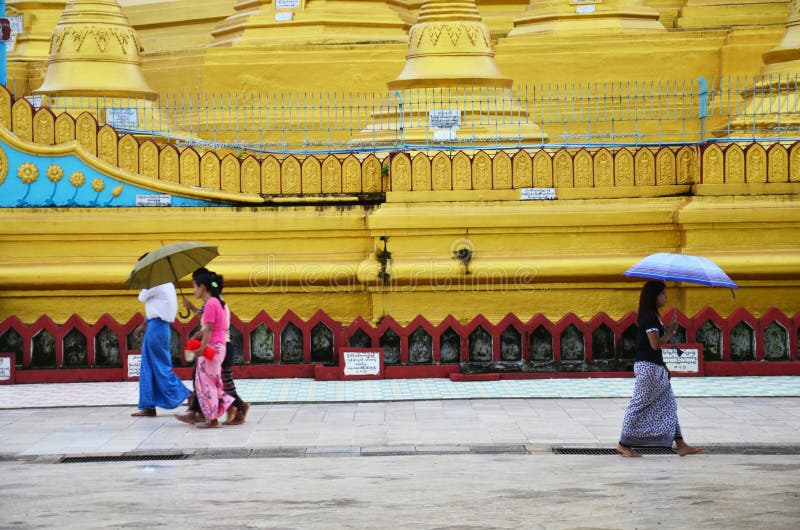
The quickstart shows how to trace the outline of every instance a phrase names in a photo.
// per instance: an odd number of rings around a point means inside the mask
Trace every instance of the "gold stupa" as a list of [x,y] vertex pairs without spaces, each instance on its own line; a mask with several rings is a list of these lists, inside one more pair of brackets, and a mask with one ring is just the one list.
[[538,126],[529,122],[527,110],[522,108],[512,89],[513,81],[501,73],[496,63],[489,29],[482,21],[475,0],[426,0],[421,5],[417,22],[410,30],[405,66],[399,76],[387,84],[391,92],[379,111],[373,112],[372,122],[353,139],[360,142],[391,142],[400,139],[406,143],[447,142],[467,138],[475,144],[542,142],[547,138]]

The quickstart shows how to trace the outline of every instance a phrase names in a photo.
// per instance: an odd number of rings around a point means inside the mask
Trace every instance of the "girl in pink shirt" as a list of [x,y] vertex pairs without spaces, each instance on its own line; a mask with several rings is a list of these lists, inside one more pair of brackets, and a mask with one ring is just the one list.
[[[223,416],[235,399],[224,391],[221,375],[221,365],[226,355],[226,335],[228,327],[228,318],[220,294],[221,276],[208,272],[197,275],[193,280],[194,295],[205,303],[202,318],[202,337],[200,347],[194,352],[198,362],[195,377],[195,387],[197,398],[206,421],[195,425],[199,428],[219,428],[218,418]],[[217,351],[212,360],[202,354],[208,344]]]

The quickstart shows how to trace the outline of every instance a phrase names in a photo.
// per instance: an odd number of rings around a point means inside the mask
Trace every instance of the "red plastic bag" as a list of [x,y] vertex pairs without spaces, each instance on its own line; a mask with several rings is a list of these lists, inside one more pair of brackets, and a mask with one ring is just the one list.
[[[213,360],[216,354],[216,350],[212,347],[207,345],[202,355],[209,360]],[[195,339],[190,339],[186,345],[185,350],[196,350],[201,346],[201,342]]]

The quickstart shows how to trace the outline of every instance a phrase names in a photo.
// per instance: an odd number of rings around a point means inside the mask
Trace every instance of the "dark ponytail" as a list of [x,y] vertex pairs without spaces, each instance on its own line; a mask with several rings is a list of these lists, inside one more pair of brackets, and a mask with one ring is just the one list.
[[222,276],[207,270],[202,271],[195,271],[193,278],[196,284],[203,285],[210,294],[215,298],[219,300],[223,308],[225,307],[225,303],[221,296],[221,292],[224,285],[224,280]]

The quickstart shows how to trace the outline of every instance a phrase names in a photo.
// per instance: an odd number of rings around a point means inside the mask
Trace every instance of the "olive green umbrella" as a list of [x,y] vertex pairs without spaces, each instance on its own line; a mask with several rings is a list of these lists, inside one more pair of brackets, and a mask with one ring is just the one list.
[[176,242],[150,252],[140,259],[129,275],[126,284],[129,289],[151,288],[158,285],[177,281],[181,278],[208,264],[212,260],[219,255],[217,247],[206,243],[198,242]]

